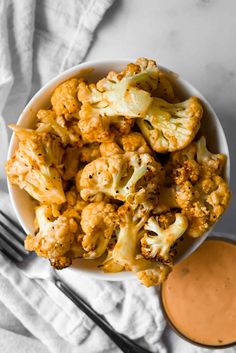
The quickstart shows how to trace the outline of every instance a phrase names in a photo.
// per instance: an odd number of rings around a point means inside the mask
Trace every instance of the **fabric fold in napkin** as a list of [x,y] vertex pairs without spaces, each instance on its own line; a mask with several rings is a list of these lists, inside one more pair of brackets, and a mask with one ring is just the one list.
[[[114,0],[39,0],[6,0],[0,2],[0,106],[0,119],[1,133],[5,131],[4,124],[16,122],[21,111],[31,96],[45,83],[60,72],[81,62],[85,56],[92,41],[95,29]],[[49,352],[58,353],[114,353],[120,351],[106,335],[47,279],[30,279],[0,252],[0,351],[6,353],[16,352],[21,353]],[[104,315],[114,328],[143,343],[152,351],[164,353],[166,348],[159,342],[165,323],[160,310],[158,297],[154,288],[148,289],[140,285],[138,281],[116,282],[96,281],[81,275],[74,287],[99,313]],[[0,173],[0,208],[13,218],[14,216],[6,189],[6,179]],[[1,134],[0,149],[3,155],[7,146]],[[38,267],[47,261],[38,259]]]
[[[4,304],[33,336],[39,340],[52,352],[58,353],[71,352],[81,352],[96,353],[105,352],[114,353],[119,351],[101,330],[68,299],[55,286],[49,279],[30,279],[8,259],[4,255],[0,255],[0,299]],[[166,351],[160,340],[165,326],[165,322],[160,307],[158,295],[155,288],[146,288],[134,280],[119,282],[111,282],[94,280],[80,275],[77,283],[73,283],[72,287],[81,296],[87,300],[96,311],[104,316],[116,330],[125,334],[135,340],[141,340],[144,345],[154,352],[166,353]],[[9,203],[8,194],[1,193],[2,203],[6,212],[13,218],[13,213]],[[38,265],[43,262],[47,260],[38,259]]]

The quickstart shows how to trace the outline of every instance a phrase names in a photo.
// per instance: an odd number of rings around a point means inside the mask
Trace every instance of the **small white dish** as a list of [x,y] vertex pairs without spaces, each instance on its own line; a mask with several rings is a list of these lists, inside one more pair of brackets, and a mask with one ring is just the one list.
[[[102,60],[82,63],[64,72],[50,81],[36,93],[27,105],[20,116],[17,124],[26,128],[33,128],[35,124],[36,114],[39,109],[49,108],[50,104],[50,97],[55,88],[64,81],[73,77],[83,77],[92,82],[94,82],[103,77],[110,71],[122,71],[127,64],[135,60],[120,59],[118,60]],[[227,157],[227,163],[225,169],[225,179],[229,181],[230,166],[228,145],[226,139],[223,129],[214,111],[206,99],[202,96],[200,92],[189,83],[181,78],[176,74],[163,67],[158,67],[167,74],[172,82],[181,99],[187,98],[193,95],[199,97],[204,107],[204,115],[201,126],[200,133],[206,136],[208,146],[211,151],[224,153]],[[19,188],[8,183],[8,186],[12,204],[18,219],[23,228],[27,234],[34,232],[34,211],[35,203],[27,193]],[[129,272],[111,273],[104,273],[96,267],[102,261],[86,260],[75,260],[72,266],[63,270],[63,277],[67,276],[76,278],[78,273],[102,280],[106,280],[117,281],[134,278],[133,274]],[[186,237],[177,248],[178,254],[176,262],[190,255],[206,238],[210,232],[210,230],[201,237],[196,239]],[[13,155],[18,143],[15,134],[12,135],[8,152],[8,160]]]

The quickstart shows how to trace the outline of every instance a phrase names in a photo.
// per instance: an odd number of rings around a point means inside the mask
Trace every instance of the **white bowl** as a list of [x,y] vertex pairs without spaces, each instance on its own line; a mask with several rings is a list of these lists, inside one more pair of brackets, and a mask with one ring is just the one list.
[[[121,59],[123,60],[103,60],[83,63],[64,72],[53,79],[37,92],[27,105],[20,116],[17,124],[26,128],[33,128],[35,124],[36,113],[40,109],[50,107],[50,97],[55,88],[64,81],[73,77],[84,77],[88,80],[93,82],[103,77],[111,70],[122,71],[125,66],[134,60]],[[223,129],[214,111],[210,105],[197,89],[177,75],[165,68],[160,66],[161,70],[167,73],[177,91],[180,98],[187,98],[192,95],[198,96],[202,101],[204,108],[204,115],[200,132],[205,134],[207,139],[207,143],[211,151],[224,153],[227,157],[227,164],[225,168],[225,177],[229,182],[229,173],[230,167],[228,146]],[[25,191],[13,186],[8,183],[9,192],[14,210],[20,223],[27,234],[34,232],[34,209],[35,203]],[[129,272],[123,272],[111,274],[101,272],[97,267],[100,261],[84,260],[76,260],[71,267],[63,270],[63,277],[67,275],[71,277],[78,274],[84,274],[98,279],[116,281],[134,278],[133,274]],[[191,254],[206,238],[210,232],[206,232],[202,237],[195,239],[186,237],[186,239],[182,242],[178,248],[178,256],[176,262]],[[14,133],[10,143],[8,154],[8,159],[12,157],[18,143]]]

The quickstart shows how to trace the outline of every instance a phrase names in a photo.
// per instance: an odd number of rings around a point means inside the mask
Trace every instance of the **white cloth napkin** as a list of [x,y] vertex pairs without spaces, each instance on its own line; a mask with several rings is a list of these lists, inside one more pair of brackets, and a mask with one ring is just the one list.
[[[30,96],[42,85],[48,80],[61,71],[81,62],[87,52],[93,38],[94,31],[106,11],[112,4],[114,0],[6,0],[0,2],[0,112],[6,123],[16,122],[19,115]],[[82,313],[48,280],[31,280],[19,269],[2,255],[0,256],[0,351],[6,353],[16,351],[17,346],[17,353],[35,352],[72,353],[77,352],[90,353],[97,352],[110,353],[119,351],[101,330],[97,327]],[[158,297],[154,288],[148,289],[140,285],[137,281],[119,282],[114,283],[89,279],[81,276],[77,289],[99,313],[104,314],[109,321],[116,329],[145,344],[151,350],[164,353],[166,350],[159,340],[165,325],[160,309]],[[7,194],[5,178],[1,174],[0,197],[0,207],[14,218]],[[1,159],[1,168],[5,157],[6,141],[3,128],[0,141]],[[3,126],[3,121],[0,117],[0,122]]]

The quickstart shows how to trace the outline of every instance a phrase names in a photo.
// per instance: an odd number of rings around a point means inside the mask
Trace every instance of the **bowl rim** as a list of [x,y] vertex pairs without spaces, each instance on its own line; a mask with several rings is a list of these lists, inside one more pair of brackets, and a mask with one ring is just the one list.
[[[196,346],[209,349],[223,349],[227,348],[234,347],[236,346],[236,338],[233,342],[221,345],[214,345],[206,344],[195,341],[192,339],[188,337],[177,328],[171,320],[167,313],[167,311],[165,308],[163,297],[163,286],[161,283],[160,288],[159,296],[160,298],[160,304],[161,310],[166,321],[172,330],[181,338],[189,343],[190,343]],[[233,240],[231,234],[223,233],[224,232],[218,234],[223,234],[220,236],[217,234],[219,233],[212,232],[210,236],[209,235],[205,241],[210,241],[215,240],[227,242],[236,246],[236,240]]]
[[[47,92],[50,88],[55,87],[61,83],[74,75],[77,76],[82,69],[89,70],[89,69],[96,70],[96,67],[108,64],[121,65],[125,65],[136,60],[131,58],[122,58],[118,59],[105,59],[89,61],[86,61],[72,67],[54,77],[44,85],[34,94],[21,113],[16,124],[21,125],[24,121],[31,107],[37,99]],[[230,172],[230,157],[228,145],[224,130],[216,113],[211,105],[204,96],[200,93],[198,89],[186,80],[180,75],[162,65],[158,65],[159,69],[174,75],[178,80],[182,86],[189,90],[195,91],[195,93],[207,107],[210,114],[215,122],[227,155],[227,162],[225,172],[227,181],[229,182]],[[87,274],[93,278],[102,280],[117,281],[136,278],[132,272],[126,271],[115,273],[105,273],[82,268],[76,268],[72,266],[70,270],[83,274]],[[29,232],[29,228],[18,210],[19,209],[14,198],[14,189],[7,178],[8,189],[12,206],[17,217],[22,227],[27,235]],[[198,248],[204,240],[205,240],[212,229],[211,229],[199,238],[199,243],[195,243],[184,253],[184,257],[181,257],[181,260],[189,255]],[[11,158],[15,150],[14,146],[16,141],[15,133],[13,133],[11,137],[8,149],[7,160]]]

